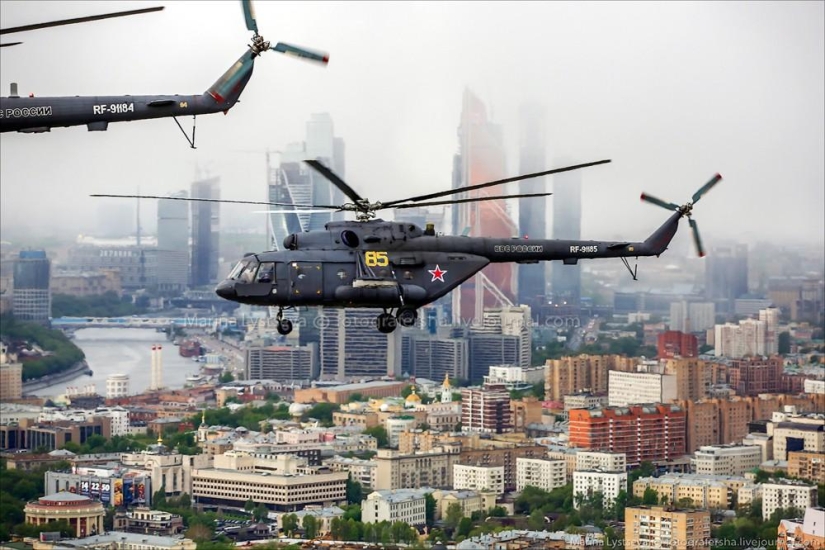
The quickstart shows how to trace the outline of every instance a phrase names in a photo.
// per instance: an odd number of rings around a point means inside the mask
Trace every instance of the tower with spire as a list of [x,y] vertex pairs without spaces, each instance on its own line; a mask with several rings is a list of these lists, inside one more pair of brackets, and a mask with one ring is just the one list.
[[441,400],[442,403],[452,403],[452,391],[449,379],[449,374],[445,372],[445,379],[442,385],[442,389]]

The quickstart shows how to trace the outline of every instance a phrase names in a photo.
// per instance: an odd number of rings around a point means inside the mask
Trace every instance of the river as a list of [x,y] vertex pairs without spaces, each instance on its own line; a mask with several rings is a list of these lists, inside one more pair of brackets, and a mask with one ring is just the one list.
[[152,329],[130,328],[88,328],[75,331],[73,342],[85,353],[87,363],[94,374],[93,376],[83,375],[32,392],[40,396],[57,396],[65,393],[68,386],[78,387],[81,391],[88,385],[94,384],[98,395],[106,395],[106,378],[114,374],[129,374],[129,394],[141,393],[150,387],[151,349],[153,345],[162,345],[162,378],[163,386],[171,389],[182,388],[186,381],[186,377],[199,372],[201,364],[180,356],[177,347],[167,340],[165,334]]

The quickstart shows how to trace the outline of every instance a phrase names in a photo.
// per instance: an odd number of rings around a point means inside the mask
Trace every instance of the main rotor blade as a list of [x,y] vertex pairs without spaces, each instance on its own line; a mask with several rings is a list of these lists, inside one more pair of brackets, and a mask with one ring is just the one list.
[[534,193],[532,194],[527,194],[505,195],[459,199],[415,203],[398,205],[387,207],[385,206],[380,209],[389,208],[401,209],[404,208],[412,208],[430,206],[444,205],[486,201],[502,199],[520,198],[541,197],[552,195],[552,193]]
[[298,57],[307,60],[321,63],[325,65],[329,62],[329,54],[325,52],[311,50],[311,49],[294,46],[286,43],[278,42],[275,46],[270,48],[271,50],[289,55]]
[[67,19],[35,24],[0,29],[0,35],[35,30],[43,28],[53,27],[81,23],[94,21],[111,18],[135,15],[163,10],[164,6],[155,7],[132,10],[75,18]]
[[403,203],[421,201],[484,188],[496,185],[508,183],[552,174],[565,172],[602,164],[610,163],[612,160],[602,160],[594,162],[576,165],[513,177],[465,187],[434,193],[397,200],[384,203],[384,206],[392,206]]
[[305,160],[304,162],[310,166],[326,178],[343,192],[348,197],[356,203],[364,201],[365,200],[345,182],[331,170],[319,161],[317,160]]
[[0,47],[2,47],[13,46],[22,44],[24,42],[13,42],[11,43],[0,43]]
[[290,203],[278,203],[259,201],[228,200],[220,199],[195,198],[185,197],[170,197],[146,195],[125,195],[103,194],[92,194],[91,197],[102,198],[128,198],[147,199],[174,200],[194,202],[229,203],[234,204],[246,204],[272,206],[278,206],[296,208],[321,208],[338,210],[340,206],[324,205],[298,205]]
[[666,209],[671,210],[678,210],[680,206],[673,203],[667,202],[652,196],[642,193],[641,200],[654,204]]
[[699,233],[698,228],[698,224],[691,218],[689,218],[689,223],[692,229],[694,241],[699,257],[704,257],[705,255],[701,239]]
[[694,204],[706,193],[713,187],[723,178],[718,173],[712,178],[695,193],[692,197],[692,201]]
[[246,25],[248,30],[253,31],[257,36],[258,30],[254,10],[251,0],[242,0],[242,5],[244,13]]

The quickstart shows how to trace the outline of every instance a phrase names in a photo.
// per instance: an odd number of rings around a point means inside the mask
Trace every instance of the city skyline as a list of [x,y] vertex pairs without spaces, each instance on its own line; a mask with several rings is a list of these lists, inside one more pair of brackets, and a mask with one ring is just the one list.
[[[257,5],[262,31],[269,38],[316,44],[332,54],[328,70],[268,56],[261,59],[241,103],[226,116],[198,120],[198,149],[192,151],[168,119],[113,126],[108,132],[89,133],[81,127],[37,135],[4,134],[1,139],[3,232],[53,232],[91,218],[101,203],[84,196],[95,192],[169,193],[192,179],[193,166],[199,163],[231,183],[232,199],[265,200],[264,150],[294,141],[313,112],[328,112],[336,121],[336,132],[347,140],[347,181],[374,200],[394,199],[411,187],[431,192],[449,187],[461,90],[468,85],[491,107],[493,120],[504,128],[508,176],[517,174],[517,111],[522,101],[541,97],[548,114],[548,143],[554,144],[549,169],[563,156],[580,161],[613,158],[613,164],[588,171],[582,202],[583,238],[639,237],[661,223],[661,214],[638,201],[641,190],[680,203],[717,170],[726,178],[696,213],[706,241],[769,239],[788,242],[820,241],[825,233],[823,182],[823,7],[821,3],[657,4],[492,3],[353,5],[284,3]],[[25,34],[23,45],[0,52],[4,68],[0,86],[5,94],[12,80],[20,83],[21,94],[200,93],[235,59],[249,38],[237,3],[170,5],[164,12],[141,18]],[[1,15],[8,26],[104,9],[105,3],[3,3]],[[115,37],[136,44],[149,28],[159,38],[146,48],[100,51],[99,44]],[[191,42],[207,34],[210,42],[173,59],[168,54],[178,40]],[[124,69],[93,74],[90,61]],[[55,54],[65,42],[73,44],[73,57]],[[252,215],[250,209],[226,214],[239,220]],[[260,149],[258,158],[237,150]],[[675,244],[691,242],[683,231]],[[49,200],[30,201],[30,191]],[[370,39],[363,23],[370,13]],[[136,163],[132,158],[152,158],[152,163]]]

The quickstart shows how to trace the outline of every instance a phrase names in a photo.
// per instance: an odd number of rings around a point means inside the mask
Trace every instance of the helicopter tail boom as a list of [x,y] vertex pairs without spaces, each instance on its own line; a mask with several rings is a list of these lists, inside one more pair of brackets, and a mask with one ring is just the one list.
[[[670,217],[649,237],[644,242],[623,242],[563,240],[501,239],[486,238],[482,239],[485,243],[483,255],[493,262],[507,262],[530,263],[542,261],[562,261],[569,264],[574,264],[583,259],[658,256],[666,250],[677,230],[681,214],[677,212]],[[458,238],[459,242],[466,239]]]

